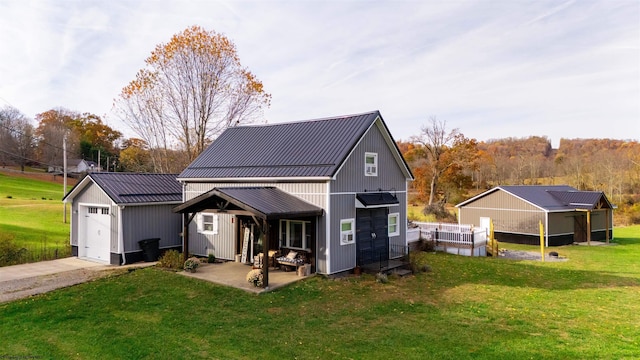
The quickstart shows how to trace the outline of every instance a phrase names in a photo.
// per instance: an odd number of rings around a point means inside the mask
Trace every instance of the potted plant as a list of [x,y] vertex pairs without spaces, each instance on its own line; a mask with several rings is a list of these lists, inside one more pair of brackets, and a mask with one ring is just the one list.
[[185,261],[184,266],[184,270],[187,271],[194,273],[199,266],[200,264],[200,260],[196,257],[190,257]]
[[246,279],[248,282],[256,287],[263,287],[264,283],[264,279],[263,270],[261,269],[253,269],[247,274]]

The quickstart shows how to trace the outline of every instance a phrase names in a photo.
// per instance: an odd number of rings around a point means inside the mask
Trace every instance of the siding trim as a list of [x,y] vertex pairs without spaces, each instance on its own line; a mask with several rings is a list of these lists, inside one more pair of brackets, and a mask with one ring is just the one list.
[[225,183],[234,182],[242,183],[249,182],[324,182],[332,179],[331,177],[325,176],[319,176],[315,177],[265,177],[227,178],[178,178],[177,180],[184,183],[206,183],[227,182]]
[[517,209],[505,208],[498,208],[478,207],[472,207],[468,206],[464,208],[466,209],[485,210],[505,211],[516,212],[522,212],[543,213],[547,213],[546,211],[530,210]]
[[325,214],[326,218],[325,225],[325,253],[326,273],[331,275],[331,258],[330,254],[331,242],[330,235],[331,237],[331,227],[332,223],[331,214],[331,195],[331,184],[329,181],[327,184],[327,190],[326,203]]

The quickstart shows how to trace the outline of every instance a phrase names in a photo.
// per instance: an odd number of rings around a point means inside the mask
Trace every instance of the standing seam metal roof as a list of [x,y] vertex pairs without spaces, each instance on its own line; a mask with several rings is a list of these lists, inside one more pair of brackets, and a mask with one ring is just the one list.
[[197,158],[177,177],[185,179],[212,178],[271,177],[328,177],[333,176],[341,164],[366,131],[381,114],[377,111],[361,114],[299,122],[257,126],[245,126],[228,128]]
[[182,187],[181,183],[177,181],[175,174],[124,173],[92,173],[88,175],[116,204],[157,203],[174,203],[182,201]]

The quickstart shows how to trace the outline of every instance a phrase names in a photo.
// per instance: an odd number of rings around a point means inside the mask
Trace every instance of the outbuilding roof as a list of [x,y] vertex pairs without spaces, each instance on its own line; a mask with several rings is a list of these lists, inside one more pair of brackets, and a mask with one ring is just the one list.
[[518,185],[516,186],[499,186],[478,195],[455,206],[462,207],[480,198],[497,191],[504,191],[513,195],[544,210],[551,211],[562,211],[579,209],[590,210],[603,207],[613,208],[603,192],[591,191],[581,191],[567,185]]
[[228,188],[215,188],[174,208],[172,211],[182,213],[193,213],[208,210],[221,212],[238,211],[245,211],[265,219],[270,220],[286,218],[294,216],[298,217],[319,216],[323,214],[323,209],[316,206],[274,187],[232,187]]
[[362,137],[374,124],[378,124],[399,165],[409,179],[413,177],[410,171],[381,117],[379,110],[366,113],[306,121],[255,126],[241,126],[228,128],[199,156],[177,177],[182,180],[245,178],[283,178],[302,177],[329,178],[335,174]]
[[100,173],[91,173],[81,180],[63,199],[65,202],[72,199],[91,182],[101,188],[114,203],[119,204],[168,203],[180,203],[182,200],[182,184],[176,180],[176,174],[125,173],[98,172]]

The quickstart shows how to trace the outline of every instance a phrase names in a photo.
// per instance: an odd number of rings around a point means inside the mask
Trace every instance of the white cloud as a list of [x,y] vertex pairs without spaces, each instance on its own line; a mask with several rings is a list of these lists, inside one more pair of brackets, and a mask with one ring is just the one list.
[[[113,100],[141,67],[155,45],[168,41],[172,35],[194,24],[223,33],[236,43],[242,63],[255,73],[273,95],[272,107],[266,114],[270,122],[297,120],[380,109],[395,137],[405,139],[418,132],[429,116],[436,115],[472,138],[485,139],[511,136],[548,135],[556,144],[560,137],[587,137],[640,138],[640,2],[629,0],[579,2],[445,1],[402,2],[238,1],[217,2],[199,1],[36,1],[6,0],[0,3],[0,101],[9,102],[30,116],[56,106],[108,115]],[[112,125],[120,126],[114,117],[107,116]]]

